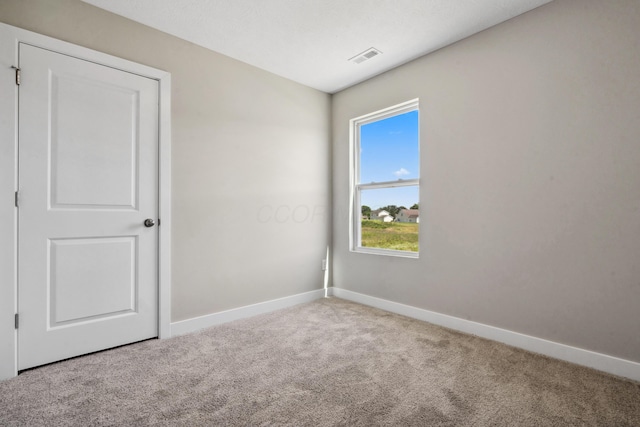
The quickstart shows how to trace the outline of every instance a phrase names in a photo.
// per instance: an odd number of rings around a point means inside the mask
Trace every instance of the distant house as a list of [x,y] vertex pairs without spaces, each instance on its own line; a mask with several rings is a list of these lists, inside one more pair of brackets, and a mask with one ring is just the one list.
[[419,223],[419,210],[417,209],[403,209],[401,210],[400,210],[397,216],[397,221],[401,222],[410,223]]
[[389,212],[383,209],[379,209],[375,210],[372,210],[370,214],[370,219],[375,220],[384,220],[385,217],[390,216]]
[[393,216],[387,211],[383,209],[379,209],[371,211],[370,215],[370,219],[375,220],[377,220],[385,222],[392,222],[395,220]]

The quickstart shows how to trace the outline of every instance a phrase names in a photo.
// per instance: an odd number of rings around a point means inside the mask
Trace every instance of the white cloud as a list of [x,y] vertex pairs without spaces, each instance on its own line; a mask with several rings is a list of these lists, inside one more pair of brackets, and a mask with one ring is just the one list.
[[411,174],[410,173],[410,172],[404,168],[400,168],[399,170],[394,172],[394,176],[395,174],[398,178],[399,177]]

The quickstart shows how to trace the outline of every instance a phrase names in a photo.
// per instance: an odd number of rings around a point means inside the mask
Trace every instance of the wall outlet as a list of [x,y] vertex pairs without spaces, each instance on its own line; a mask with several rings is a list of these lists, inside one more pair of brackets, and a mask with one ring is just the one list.
[[322,271],[326,271],[327,267],[327,264],[326,259],[323,259],[322,262]]

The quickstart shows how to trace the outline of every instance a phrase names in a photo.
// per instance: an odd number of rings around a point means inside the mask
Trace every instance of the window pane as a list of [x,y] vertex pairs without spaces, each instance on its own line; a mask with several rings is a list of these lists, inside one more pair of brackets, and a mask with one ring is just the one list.
[[402,114],[360,126],[360,183],[364,183],[394,181],[400,179],[414,179],[419,178],[419,157],[418,110]]
[[419,212],[418,200],[419,194],[418,186],[362,190],[360,194],[362,218],[361,222],[361,247],[368,247],[406,251],[418,252]]

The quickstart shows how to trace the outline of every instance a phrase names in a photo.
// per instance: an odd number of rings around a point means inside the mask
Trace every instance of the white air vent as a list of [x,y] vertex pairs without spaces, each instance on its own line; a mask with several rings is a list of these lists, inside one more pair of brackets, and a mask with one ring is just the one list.
[[359,64],[372,58],[381,54],[382,52],[372,47],[372,48],[368,49],[361,53],[349,59],[349,61]]

